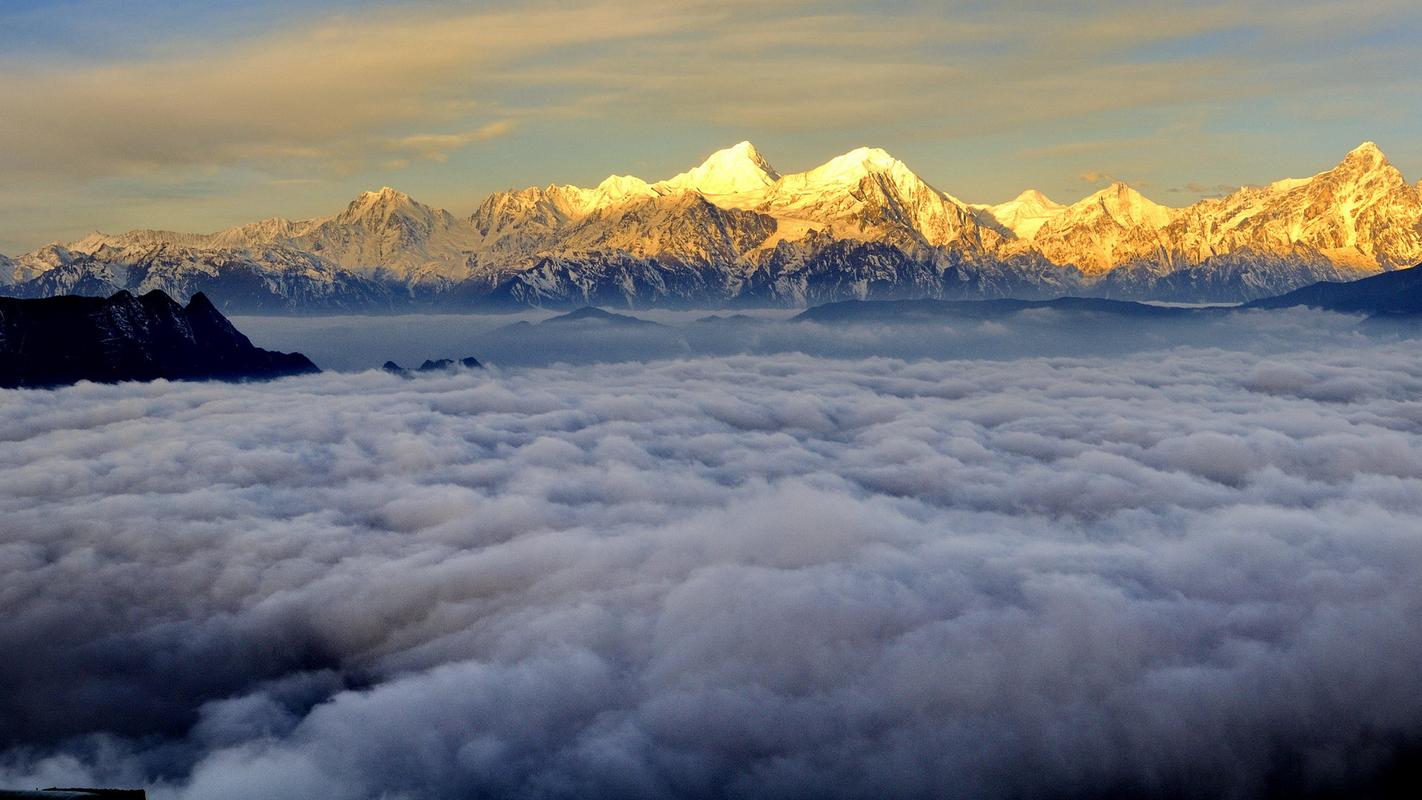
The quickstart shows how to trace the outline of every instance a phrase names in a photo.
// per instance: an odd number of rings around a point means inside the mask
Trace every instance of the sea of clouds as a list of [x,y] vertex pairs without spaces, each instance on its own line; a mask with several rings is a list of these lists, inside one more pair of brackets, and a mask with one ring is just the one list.
[[[1294,348],[1168,347],[1118,355],[914,359],[784,352],[465,371],[406,379],[378,372],[330,373],[255,385],[155,383],[0,392],[0,786],[145,785],[153,798],[868,798],[1241,797],[1357,788],[1393,768],[1422,744],[1422,373],[1415,342],[1365,340],[1300,324]],[[1267,317],[1254,339],[1284,341],[1279,317]]]

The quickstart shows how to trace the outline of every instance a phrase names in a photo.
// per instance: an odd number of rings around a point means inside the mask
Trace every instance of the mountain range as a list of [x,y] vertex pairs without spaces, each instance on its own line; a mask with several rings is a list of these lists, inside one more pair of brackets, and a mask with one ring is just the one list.
[[1286,179],[1178,208],[1157,204],[1121,181],[1070,204],[1057,203],[1034,189],[998,206],[968,203],[931,185],[883,149],[858,148],[803,173],[781,174],[752,144],[743,142],[713,154],[697,167],[652,184],[633,176],[612,176],[592,188],[560,185],[496,192],[466,218],[425,205],[390,187],[362,194],[336,215],[305,220],[268,219],[205,235],[141,229],[115,235],[97,233],[12,258],[0,257],[0,293],[23,297],[161,290],[181,299],[202,291],[227,311],[371,311],[431,307],[451,309],[517,305],[807,305],[846,298],[1043,298],[1067,295],[1196,302],[1240,302],[1276,295],[1321,281],[1344,282],[1422,262],[1422,184],[1410,184],[1371,141],[1353,149],[1336,166],[1307,178]]

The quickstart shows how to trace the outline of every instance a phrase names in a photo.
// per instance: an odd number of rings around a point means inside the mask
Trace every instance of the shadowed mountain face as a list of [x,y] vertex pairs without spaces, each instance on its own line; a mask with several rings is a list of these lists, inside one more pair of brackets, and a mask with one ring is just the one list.
[[410,378],[415,373],[452,372],[458,369],[482,369],[483,365],[475,358],[471,356],[462,358],[457,361],[449,358],[433,359],[427,359],[417,368],[413,370],[407,369],[393,361],[386,361],[382,367],[384,371]]
[[893,322],[907,323],[940,320],[951,317],[962,319],[991,319],[1033,310],[1048,310],[1078,314],[1094,314],[1112,317],[1129,317],[1147,319],[1176,319],[1196,314],[1220,312],[1220,308],[1188,308],[1159,306],[1136,302],[1095,298],[1065,297],[1048,300],[1017,300],[951,301],[931,299],[884,301],[845,301],[817,306],[800,313],[794,319],[822,323]]
[[199,292],[183,307],[159,290],[137,297],[123,291],[106,298],[68,296],[29,300],[0,297],[0,387],[51,386],[86,380],[101,382],[165,379],[260,379],[320,371],[309,359],[298,353],[279,353],[256,348]]
[[1401,316],[1422,314],[1422,265],[1413,268],[1386,273],[1347,283],[1321,282],[1275,297],[1256,301],[1248,305],[1257,308],[1280,308],[1304,306],[1346,313],[1363,313],[1371,315]]
[[590,306],[586,306],[546,320],[539,324],[562,324],[588,322],[627,327],[639,327],[656,326],[657,323],[632,316],[609,312],[602,309]]

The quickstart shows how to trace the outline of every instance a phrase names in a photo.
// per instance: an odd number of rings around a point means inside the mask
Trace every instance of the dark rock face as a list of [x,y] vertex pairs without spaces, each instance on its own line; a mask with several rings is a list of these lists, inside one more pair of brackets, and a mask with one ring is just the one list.
[[1422,315],[1422,264],[1411,268],[1394,271],[1346,283],[1320,282],[1282,295],[1252,302],[1248,307],[1257,308],[1278,308],[1305,306],[1346,313],[1360,313],[1378,316],[1403,316]]
[[40,299],[0,298],[0,387],[39,387],[61,385],[84,380],[107,382],[160,379],[217,380],[262,379],[320,371],[309,359],[298,353],[279,353],[256,348],[199,292],[185,308],[159,290],[136,297],[124,290],[107,298],[68,296]]

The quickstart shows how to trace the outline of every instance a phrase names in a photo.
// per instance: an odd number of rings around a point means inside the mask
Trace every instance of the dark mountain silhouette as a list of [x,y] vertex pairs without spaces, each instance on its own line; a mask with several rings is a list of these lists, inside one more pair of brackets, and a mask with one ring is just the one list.
[[584,306],[573,311],[543,320],[540,324],[560,324],[584,322],[596,322],[625,327],[639,327],[658,326],[658,323],[628,315],[614,313],[592,306]]
[[0,298],[0,387],[46,387],[86,380],[101,382],[160,379],[217,380],[263,379],[319,371],[311,361],[299,353],[279,353],[256,348],[200,293],[193,295],[186,308],[156,289],[138,298],[125,290],[106,298],[68,296],[40,299]]
[[417,372],[451,371],[457,367],[467,369],[482,369],[483,365],[475,357],[467,357],[456,360],[447,358],[439,359],[427,359],[419,367],[412,370],[405,368],[393,361],[387,361],[382,366],[382,370],[406,377],[410,377]]
[[929,321],[947,317],[989,319],[1029,310],[1046,309],[1079,314],[1086,313],[1109,316],[1157,319],[1175,319],[1201,313],[1219,313],[1220,308],[1193,308],[1161,306],[1129,301],[1075,297],[1064,297],[1047,300],[944,300],[931,299],[846,301],[825,304],[810,308],[796,316],[795,320],[819,322],[894,322]]
[[1411,268],[1389,272],[1351,282],[1319,282],[1276,297],[1261,299],[1247,304],[1248,308],[1280,308],[1304,306],[1346,313],[1360,313],[1376,316],[1406,316],[1422,314],[1422,264]]

